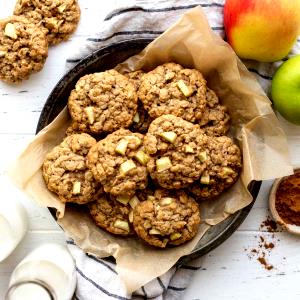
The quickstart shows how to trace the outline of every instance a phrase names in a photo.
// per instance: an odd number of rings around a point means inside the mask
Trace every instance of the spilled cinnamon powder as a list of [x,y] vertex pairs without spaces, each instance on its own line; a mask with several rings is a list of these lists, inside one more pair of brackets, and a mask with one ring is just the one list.
[[274,267],[273,265],[268,262],[272,249],[275,247],[275,237],[274,232],[277,231],[277,225],[269,216],[267,219],[263,221],[260,225],[260,230],[262,231],[266,231],[274,234],[268,236],[269,241],[266,240],[267,237],[262,235],[256,236],[258,243],[257,247],[249,250],[247,249],[244,250],[249,252],[248,255],[249,259],[256,259],[265,269],[269,271],[273,269]]
[[262,222],[260,226],[260,230],[267,230],[269,232],[273,232],[277,231],[278,225],[277,227],[277,223],[268,216],[267,219]]
[[266,270],[272,270],[274,268],[273,265],[268,264],[265,258],[263,257],[258,257],[257,260],[264,266]]
[[274,243],[270,242],[271,243],[264,243],[264,248],[267,249],[273,249],[275,247]]

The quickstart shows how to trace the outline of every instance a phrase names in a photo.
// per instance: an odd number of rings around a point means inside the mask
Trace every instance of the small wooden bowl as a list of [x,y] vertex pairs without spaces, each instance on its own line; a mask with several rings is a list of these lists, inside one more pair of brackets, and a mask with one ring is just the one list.
[[[298,235],[300,235],[300,226],[285,223],[283,219],[281,218],[276,209],[275,203],[276,197],[277,188],[278,188],[283,179],[287,178],[288,176],[287,177],[283,177],[275,180],[270,191],[269,198],[269,207],[272,218],[285,230],[291,233]],[[300,168],[298,168],[294,170],[295,174],[296,172],[300,172]]]

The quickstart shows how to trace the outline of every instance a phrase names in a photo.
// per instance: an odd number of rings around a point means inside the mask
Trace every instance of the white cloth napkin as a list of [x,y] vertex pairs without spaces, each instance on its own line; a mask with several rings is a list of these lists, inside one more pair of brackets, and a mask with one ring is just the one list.
[[[179,0],[170,0],[150,1],[140,0],[134,1],[124,0],[122,3],[123,7],[113,10],[103,21],[103,25],[98,33],[89,37],[77,53],[73,53],[71,57],[67,60],[67,69],[71,68],[83,58],[92,52],[106,45],[131,38],[135,37],[150,38],[155,38],[173,24],[186,11],[200,4],[209,20],[210,25],[217,34],[224,38],[223,12],[224,0],[191,0],[187,1]],[[201,258],[192,261],[188,264],[184,265],[179,268],[174,267],[165,274],[153,280],[141,288],[132,295],[128,295],[115,270],[115,263],[110,259],[100,259],[87,255],[76,246],[72,240],[67,241],[70,250],[76,262],[76,266],[78,283],[76,293],[76,299],[82,300],[115,299],[136,299],[171,300],[181,299],[188,285],[192,275],[197,270],[201,271]],[[248,62],[245,63],[250,71],[255,75],[267,94],[269,93],[272,76],[277,68],[283,61],[280,61],[272,64],[268,63]],[[290,54],[290,56],[300,53],[300,38]]]

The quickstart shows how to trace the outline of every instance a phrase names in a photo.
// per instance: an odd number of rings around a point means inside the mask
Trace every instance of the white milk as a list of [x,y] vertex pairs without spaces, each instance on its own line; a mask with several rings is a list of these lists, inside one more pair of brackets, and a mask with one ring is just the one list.
[[24,208],[18,201],[18,197],[20,196],[20,192],[7,180],[2,179],[0,185],[0,262],[6,258],[15,248],[23,238],[27,230],[28,224],[28,219],[27,214]]
[[9,299],[12,300],[35,300],[33,299],[40,300],[52,300],[50,295],[49,294],[46,289],[39,285],[32,283],[28,283],[23,285],[22,285],[15,289],[10,293]]
[[[43,288],[39,284],[40,281],[51,293],[55,300],[70,300],[74,293],[76,285],[76,273],[74,260],[65,246],[54,244],[44,244],[33,251],[24,259],[19,264],[15,269],[11,277],[10,283],[10,287],[14,286],[13,291],[9,293],[9,297],[6,299],[13,300],[18,298],[13,298],[14,294],[19,292],[21,288],[26,289],[26,293],[19,299],[26,300],[31,300],[35,299],[48,300],[49,296],[44,293],[41,297]],[[32,282],[36,282],[36,286],[33,285],[27,285]],[[36,290],[38,285],[40,289]]]

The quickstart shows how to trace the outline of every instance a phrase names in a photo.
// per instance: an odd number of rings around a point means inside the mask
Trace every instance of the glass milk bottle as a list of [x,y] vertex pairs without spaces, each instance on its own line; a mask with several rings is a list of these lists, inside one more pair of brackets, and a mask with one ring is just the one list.
[[0,184],[0,250],[0,262],[4,260],[15,248],[23,238],[27,230],[28,224],[28,217],[26,212],[23,206],[19,202],[20,194],[21,192],[11,184],[9,180],[2,178]]
[[6,296],[6,300],[32,300],[36,299],[41,300],[71,300],[74,293],[76,285],[76,273],[74,260],[66,247],[61,245],[48,243],[41,246],[34,250],[22,260],[12,273],[8,290]]

